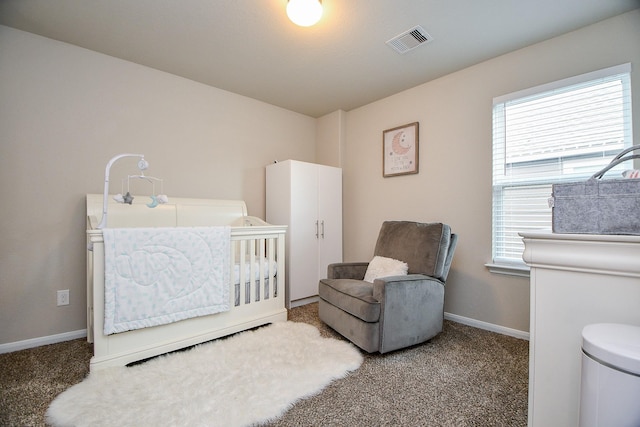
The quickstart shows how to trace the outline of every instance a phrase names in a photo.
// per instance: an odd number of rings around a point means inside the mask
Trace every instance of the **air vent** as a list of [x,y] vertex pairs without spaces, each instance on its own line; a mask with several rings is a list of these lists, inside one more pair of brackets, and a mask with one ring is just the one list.
[[433,38],[420,26],[416,26],[397,36],[387,41],[386,43],[401,54],[405,53],[415,48],[432,40]]

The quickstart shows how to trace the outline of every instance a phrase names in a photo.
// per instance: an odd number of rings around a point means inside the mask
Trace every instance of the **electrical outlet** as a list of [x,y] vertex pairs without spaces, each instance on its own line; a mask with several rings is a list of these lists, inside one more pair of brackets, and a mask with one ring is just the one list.
[[60,306],[69,305],[69,290],[58,290],[57,293],[57,306]]

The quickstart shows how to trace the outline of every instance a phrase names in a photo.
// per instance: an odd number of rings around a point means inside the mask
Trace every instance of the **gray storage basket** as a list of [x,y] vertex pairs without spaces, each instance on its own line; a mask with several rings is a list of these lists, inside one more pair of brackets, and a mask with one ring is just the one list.
[[625,155],[629,152],[640,149],[640,145],[636,145],[624,150],[613,159],[611,163],[584,182],[554,184],[552,198],[550,202],[552,209],[552,229],[554,233],[615,234],[640,235],[640,179],[601,179],[607,171],[622,162],[636,158],[640,158],[640,154]]

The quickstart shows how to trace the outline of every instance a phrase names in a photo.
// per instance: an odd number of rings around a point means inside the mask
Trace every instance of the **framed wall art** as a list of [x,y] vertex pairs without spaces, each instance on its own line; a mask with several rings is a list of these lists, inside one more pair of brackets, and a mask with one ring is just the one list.
[[419,123],[415,122],[383,131],[383,177],[389,177],[410,174],[417,174],[419,170]]

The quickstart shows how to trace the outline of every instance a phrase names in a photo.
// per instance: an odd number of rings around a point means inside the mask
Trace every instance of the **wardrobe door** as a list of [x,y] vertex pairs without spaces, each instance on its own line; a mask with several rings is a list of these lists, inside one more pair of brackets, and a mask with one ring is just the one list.
[[289,288],[289,300],[292,301],[317,295],[318,281],[317,275],[318,267],[318,241],[319,225],[317,216],[318,210],[318,167],[314,164],[302,162],[291,162],[291,215],[288,234],[290,243],[288,248],[289,258],[289,274],[288,278]]
[[[332,263],[342,262],[342,170],[339,168],[323,166],[318,166],[318,212],[317,216],[319,222],[317,280],[327,277],[327,266]],[[317,295],[317,282],[316,289],[313,295]]]

